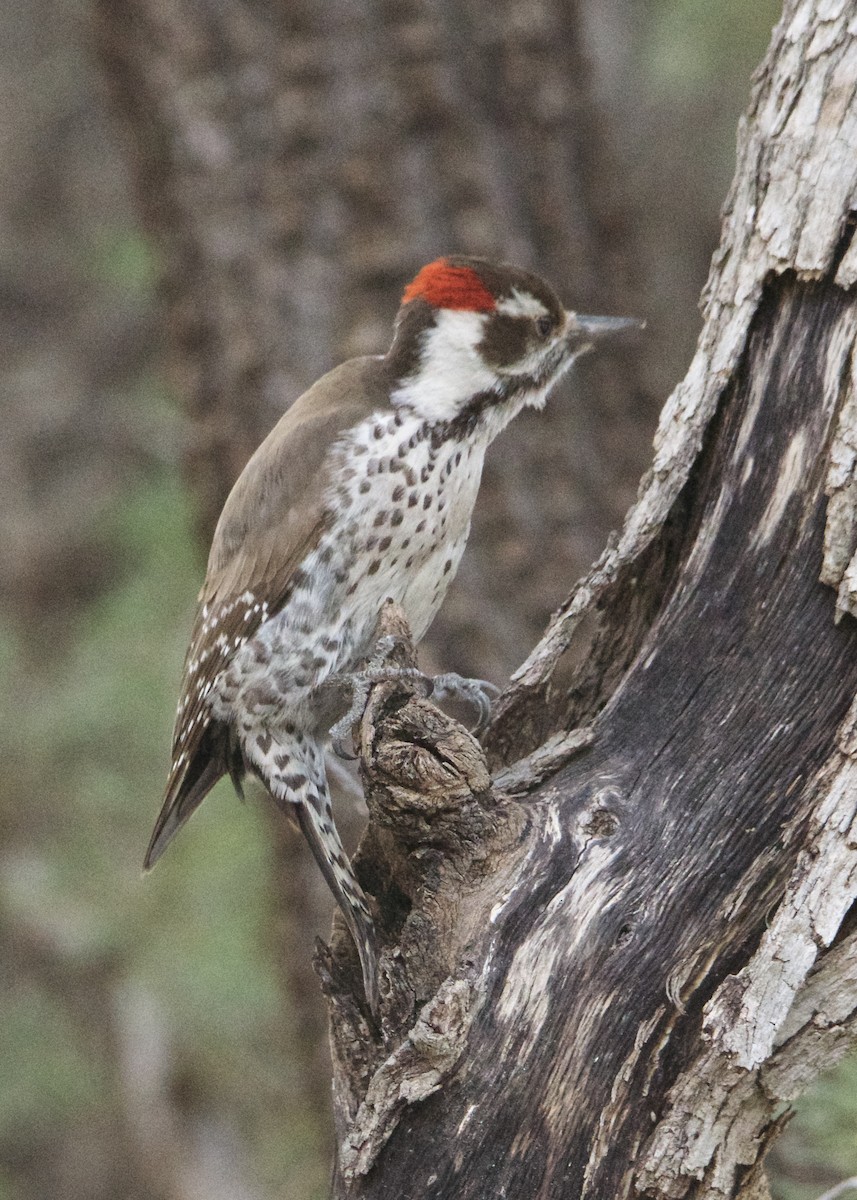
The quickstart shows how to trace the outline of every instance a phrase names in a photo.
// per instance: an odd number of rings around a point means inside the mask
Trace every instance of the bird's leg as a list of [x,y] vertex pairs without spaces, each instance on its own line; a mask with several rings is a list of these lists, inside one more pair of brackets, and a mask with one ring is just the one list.
[[[437,701],[448,699],[468,703],[477,709],[477,720],[471,732],[478,737],[487,726],[491,714],[492,702],[500,693],[500,689],[492,683],[480,679],[464,677],[454,672],[449,672],[431,678],[431,685],[428,693]],[[403,643],[407,651],[411,648],[407,639],[393,635],[387,635],[379,640],[376,651],[376,657],[390,655]]]
[[[463,677],[455,673],[446,673],[432,678],[415,668],[383,666],[389,652],[385,647],[380,654],[376,654],[363,670],[351,674],[332,677],[321,687],[334,686],[341,692],[347,689],[350,693],[350,703],[346,712],[329,727],[333,751],[339,758],[352,759],[356,757],[347,747],[347,741],[354,726],[365,710],[371,688],[380,682],[403,681],[418,685],[418,689],[424,697],[432,696],[435,700],[453,699],[471,704],[477,709],[477,722],[471,731],[477,736],[483,732],[491,715],[492,701],[501,690],[488,681]],[[383,638],[382,643],[394,640]]]
[[424,696],[428,696],[432,690],[432,680],[416,668],[376,666],[374,658],[366,669],[341,678],[351,688],[351,703],[346,713],[330,727],[330,733],[332,748],[337,756],[344,759],[353,759],[357,756],[347,749],[346,742],[355,724],[360,718],[365,710],[371,688],[378,683],[407,681],[412,684],[416,683]]

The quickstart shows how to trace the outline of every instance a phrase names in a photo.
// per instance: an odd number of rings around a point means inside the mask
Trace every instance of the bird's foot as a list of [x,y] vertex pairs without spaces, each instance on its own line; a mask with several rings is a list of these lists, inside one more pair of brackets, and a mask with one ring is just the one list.
[[347,748],[347,742],[354,726],[365,710],[371,688],[381,682],[406,681],[411,684],[417,684],[425,697],[432,693],[432,680],[416,668],[383,667],[377,664],[386,660],[387,652],[382,651],[380,655],[376,654],[365,669],[343,678],[351,689],[351,703],[347,712],[330,727],[331,744],[335,754],[342,759],[352,760],[358,757]]
[[371,688],[379,682],[405,681],[412,685],[416,684],[424,697],[430,696],[439,701],[447,699],[469,703],[477,709],[477,720],[471,732],[478,737],[484,730],[490,718],[493,700],[500,694],[500,689],[488,681],[463,677],[455,673],[446,673],[433,678],[414,668],[394,668],[377,665],[386,658],[386,649],[371,659],[368,668],[346,678],[351,691],[351,703],[349,709],[330,729],[333,750],[338,757],[352,760],[357,756],[346,747],[352,729],[365,710]]
[[439,700],[451,699],[469,703],[477,709],[477,720],[471,732],[478,737],[486,728],[491,715],[492,701],[499,696],[500,690],[496,685],[484,680],[463,677],[455,673],[447,673],[435,677],[433,681],[432,697]]

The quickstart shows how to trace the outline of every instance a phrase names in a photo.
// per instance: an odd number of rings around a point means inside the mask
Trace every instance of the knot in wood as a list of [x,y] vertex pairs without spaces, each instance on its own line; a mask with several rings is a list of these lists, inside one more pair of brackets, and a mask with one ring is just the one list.
[[428,819],[459,810],[475,798],[488,792],[491,783],[484,752],[476,739],[456,721],[422,698],[403,699],[399,683],[384,683],[374,689],[360,727],[360,749],[364,782],[371,816],[386,824],[399,824],[402,818],[419,817],[421,826]]
[[[367,802],[372,819],[403,834],[418,832],[422,840],[429,825],[436,831],[444,816],[456,814],[476,798],[489,793],[491,781],[483,748],[463,726],[416,692],[406,679],[381,681],[372,689],[359,728],[359,752]],[[414,649],[402,610],[388,601],[382,611],[377,635],[391,640],[394,647],[388,659],[395,667],[410,668],[415,665]]]

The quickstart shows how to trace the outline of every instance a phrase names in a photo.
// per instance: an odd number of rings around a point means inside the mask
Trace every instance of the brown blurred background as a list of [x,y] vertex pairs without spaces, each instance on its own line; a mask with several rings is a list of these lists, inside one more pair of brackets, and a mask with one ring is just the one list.
[[[718,234],[718,213],[731,178],[736,123],[780,6],[773,0],[100,0],[20,0],[0,7],[0,386],[3,396],[0,448],[0,752],[0,1199],[308,1200],[325,1195],[329,1136],[321,1001],[309,966],[313,936],[329,924],[329,903],[305,854],[258,795],[242,806],[219,788],[153,876],[141,881],[139,863],[159,801],[180,666],[212,519],[248,452],[305,385],[343,356],[384,350],[402,285],[422,262],[450,250],[508,257],[545,273],[575,308],[647,317],[644,346],[585,366],[543,413],[523,416],[492,451],[470,549],[423,653],[424,663],[504,681],[633,499],[660,406],[688,365],[698,329],[697,299]],[[850,1061],[808,1095],[772,1159],[773,1191],[780,1200],[808,1200],[857,1170],[857,1065]],[[360,806],[348,801],[342,815],[357,836]]]

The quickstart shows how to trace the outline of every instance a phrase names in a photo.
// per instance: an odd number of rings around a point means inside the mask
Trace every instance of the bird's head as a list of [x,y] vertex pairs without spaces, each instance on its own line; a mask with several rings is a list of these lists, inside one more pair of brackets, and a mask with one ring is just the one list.
[[530,272],[505,264],[495,264],[475,257],[449,256],[425,265],[405,289],[396,322],[394,342],[387,356],[395,381],[393,403],[406,406],[430,421],[446,422],[467,414],[485,414],[499,430],[524,406],[542,407],[550,389],[576,358],[609,335],[642,327],[640,322],[627,318],[583,316],[566,310],[549,284]]

